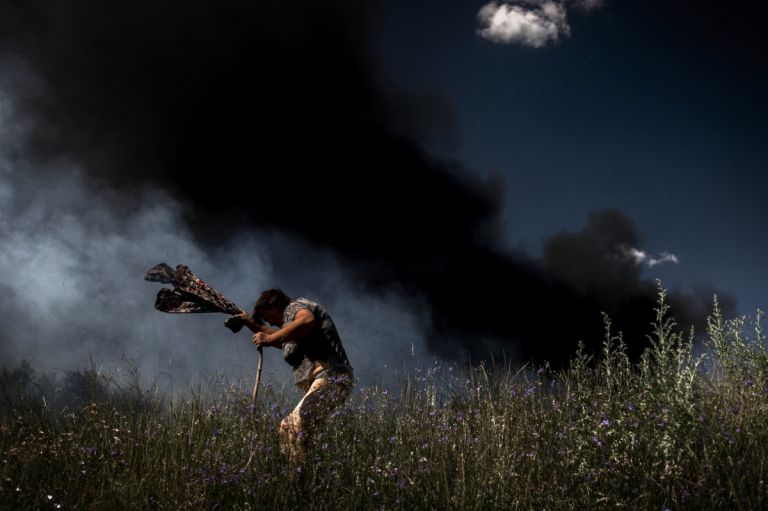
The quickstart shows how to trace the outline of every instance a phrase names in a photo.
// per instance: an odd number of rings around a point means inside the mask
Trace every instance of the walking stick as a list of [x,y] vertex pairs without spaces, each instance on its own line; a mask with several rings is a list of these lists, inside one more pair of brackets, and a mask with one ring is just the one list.
[[252,395],[252,399],[254,403],[256,403],[260,384],[262,369],[263,357],[262,348],[260,345],[258,348],[258,360],[256,376],[253,389]]

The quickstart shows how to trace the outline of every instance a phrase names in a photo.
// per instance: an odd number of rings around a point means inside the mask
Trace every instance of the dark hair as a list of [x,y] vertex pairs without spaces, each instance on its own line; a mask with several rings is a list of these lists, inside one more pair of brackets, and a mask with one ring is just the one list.
[[291,300],[280,288],[274,288],[263,291],[254,306],[252,315],[254,319],[262,317],[263,312],[271,308],[276,308],[282,311],[288,306]]

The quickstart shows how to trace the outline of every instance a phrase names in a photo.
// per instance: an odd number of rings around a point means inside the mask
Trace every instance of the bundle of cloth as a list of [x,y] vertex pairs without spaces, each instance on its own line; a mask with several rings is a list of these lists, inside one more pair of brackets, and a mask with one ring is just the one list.
[[233,316],[225,321],[225,326],[236,333],[243,327],[243,321],[237,316],[244,311],[221,293],[211,287],[196,275],[185,265],[177,265],[175,269],[164,263],[160,263],[146,271],[145,280],[167,284],[171,284],[174,288],[162,288],[158,293],[155,304],[155,309],[169,313],[224,313]]

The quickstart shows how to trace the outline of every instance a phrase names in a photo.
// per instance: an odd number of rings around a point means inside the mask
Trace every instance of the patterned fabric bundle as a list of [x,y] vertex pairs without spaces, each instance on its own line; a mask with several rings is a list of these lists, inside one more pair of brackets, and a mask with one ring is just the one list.
[[[166,264],[162,263],[146,271],[145,280],[167,284],[172,284],[173,288],[162,288],[158,293],[155,304],[155,308],[163,312],[172,313],[205,313],[218,312],[233,315],[240,314],[242,310],[225,296],[208,285],[198,277],[185,265],[178,265],[175,270]],[[237,318],[230,318],[224,324],[234,332],[239,331],[242,327],[242,322]]]

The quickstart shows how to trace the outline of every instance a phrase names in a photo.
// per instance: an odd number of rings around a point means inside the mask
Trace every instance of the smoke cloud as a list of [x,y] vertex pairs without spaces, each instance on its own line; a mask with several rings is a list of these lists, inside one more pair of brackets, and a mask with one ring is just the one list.
[[[302,2],[181,1],[73,0],[65,5],[52,0],[0,0],[0,62],[7,73],[1,84],[12,106],[6,109],[14,142],[4,177],[4,245],[18,247],[3,258],[3,284],[15,298],[0,311],[5,323],[41,306],[47,316],[43,322],[34,317],[2,331],[16,353],[50,347],[61,333],[56,321],[77,317],[69,342],[82,342],[72,354],[144,342],[153,347],[164,335],[188,361],[215,360],[221,334],[202,319],[193,328],[180,326],[190,318],[157,318],[140,275],[152,264],[183,262],[237,302],[247,304],[261,288],[275,286],[322,301],[337,321],[355,367],[410,352],[411,345],[453,360],[504,356],[564,363],[580,339],[595,346],[602,334],[601,310],[613,315],[635,351],[643,346],[656,289],[621,252],[619,246],[639,246],[640,237],[632,221],[618,211],[595,212],[582,232],[560,234],[549,240],[541,259],[498,246],[500,196],[494,184],[480,182],[458,163],[436,159],[423,149],[421,138],[401,125],[431,126],[421,118],[428,111],[391,108],[403,104],[401,90],[394,94],[378,71],[372,40],[373,4],[358,1]],[[676,313],[689,323],[701,324],[710,296],[675,294]],[[31,278],[44,297],[38,297],[22,276],[38,268],[45,273]],[[165,325],[178,319],[178,333],[168,334]]]
[[[183,262],[248,310],[261,290],[278,284],[295,296],[306,295],[326,305],[337,322],[349,355],[365,382],[384,376],[403,362],[403,355],[418,347],[414,357],[424,361],[423,335],[413,312],[406,309],[401,300],[391,296],[377,297],[352,289],[332,255],[275,233],[257,233],[241,236],[215,250],[198,245],[181,219],[183,207],[167,196],[150,190],[131,200],[109,188],[95,187],[75,169],[37,174],[24,172],[16,162],[11,170],[4,166],[1,176],[0,212],[4,221],[0,230],[0,278],[4,298],[0,310],[3,327],[0,347],[4,365],[26,359],[45,370],[83,368],[94,362],[119,370],[128,367],[120,361],[122,357],[137,365],[143,375],[169,375],[179,385],[202,374],[250,374],[257,358],[248,334],[233,335],[223,327],[224,315],[167,315],[154,310],[153,305],[159,286],[142,281],[149,261]],[[266,368],[283,376],[288,369],[276,350],[267,350]],[[281,268],[291,256],[310,261],[286,271]],[[116,214],[115,202],[122,202],[131,213]],[[46,188],[40,189],[40,177],[45,177]]]

